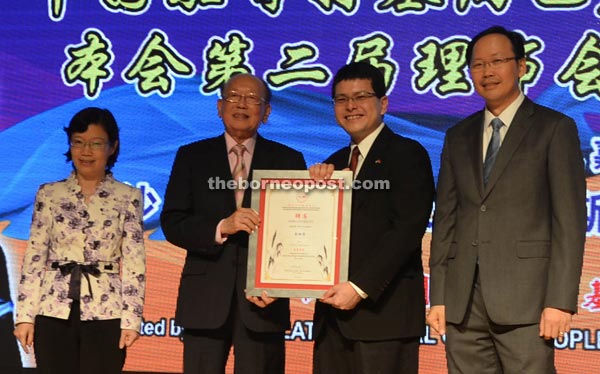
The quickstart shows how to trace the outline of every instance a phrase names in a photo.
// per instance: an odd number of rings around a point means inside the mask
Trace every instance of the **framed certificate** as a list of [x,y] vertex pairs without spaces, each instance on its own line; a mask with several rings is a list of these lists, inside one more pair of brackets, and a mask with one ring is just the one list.
[[308,171],[254,170],[252,185],[252,208],[258,212],[261,220],[258,230],[251,234],[249,240],[247,283],[246,291],[248,295],[259,296],[265,289],[270,297],[319,297],[334,284],[347,281],[349,245],[352,171],[336,171],[329,180],[316,181],[310,178]]

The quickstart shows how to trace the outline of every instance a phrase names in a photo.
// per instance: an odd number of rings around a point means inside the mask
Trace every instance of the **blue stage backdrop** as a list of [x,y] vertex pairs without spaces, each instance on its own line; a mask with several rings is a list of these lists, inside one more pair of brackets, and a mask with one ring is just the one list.
[[[0,242],[7,265],[1,264],[0,318],[5,322],[0,331],[0,351],[13,353],[1,356],[0,367],[35,366],[34,357],[17,351],[12,332],[13,305],[22,257],[28,239],[34,194],[40,184],[65,178],[72,168],[64,161],[68,143],[63,130],[74,113],[87,106],[107,107],[114,113],[122,132],[121,155],[114,169],[115,177],[143,189],[148,260],[148,293],[142,337],[128,353],[126,371],[181,372],[181,330],[173,321],[175,300],[184,251],[166,243],[158,222],[172,161],[179,146],[224,132],[215,108],[220,85],[235,72],[250,72],[265,78],[274,92],[272,116],[260,130],[261,134],[302,151],[308,163],[318,162],[349,141],[335,122],[330,94],[332,76],[339,67],[351,61],[366,60],[384,71],[391,104],[384,120],[396,133],[418,140],[428,149],[436,176],[445,130],[463,117],[483,107],[469,78],[465,55],[467,43],[477,32],[496,24],[521,31],[527,42],[528,71],[522,82],[524,92],[535,101],[570,115],[577,123],[588,176],[588,237],[584,270],[580,290],[580,309],[570,334],[556,343],[558,372],[576,374],[597,373],[600,365],[598,319],[600,312],[600,184],[596,174],[600,173],[600,2],[588,0],[267,0],[93,0],[83,1],[49,0],[45,1],[3,1],[0,28],[0,182]],[[288,337],[287,373],[310,373],[313,299],[293,300],[293,322]],[[445,373],[444,340],[428,331],[422,340],[421,373]],[[430,233],[426,233],[423,260],[428,263]]]

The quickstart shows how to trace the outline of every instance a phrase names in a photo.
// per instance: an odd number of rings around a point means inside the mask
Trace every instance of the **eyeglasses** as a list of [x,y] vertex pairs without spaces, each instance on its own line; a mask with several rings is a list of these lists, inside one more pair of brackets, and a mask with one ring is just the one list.
[[227,96],[223,97],[224,100],[231,103],[238,103],[243,99],[245,99],[246,103],[252,105],[258,105],[265,101],[265,99],[260,97],[253,94],[244,95],[234,92],[230,92]]
[[333,98],[332,100],[335,106],[336,105],[344,105],[351,101],[353,101],[358,104],[359,103],[363,102],[372,97],[376,96],[376,93],[372,92],[361,92],[351,97],[348,97],[344,95],[340,95]]
[[91,150],[95,151],[103,149],[109,143],[102,140],[94,140],[90,142],[85,142],[82,140],[78,139],[74,139],[70,141],[70,146],[73,148],[82,149],[86,146],[89,146]]
[[483,69],[484,67],[488,66],[493,69],[498,68],[505,63],[509,62],[510,61],[519,59],[518,57],[512,56],[514,57],[501,58],[495,59],[487,62],[481,61],[474,62],[471,66],[470,69],[474,71],[478,71]]

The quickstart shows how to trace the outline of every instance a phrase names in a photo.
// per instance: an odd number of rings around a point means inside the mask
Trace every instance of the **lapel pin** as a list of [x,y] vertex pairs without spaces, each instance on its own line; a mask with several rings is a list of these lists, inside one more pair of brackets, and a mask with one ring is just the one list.
[[377,159],[376,161],[375,159],[375,164],[381,164],[382,163],[381,159]]

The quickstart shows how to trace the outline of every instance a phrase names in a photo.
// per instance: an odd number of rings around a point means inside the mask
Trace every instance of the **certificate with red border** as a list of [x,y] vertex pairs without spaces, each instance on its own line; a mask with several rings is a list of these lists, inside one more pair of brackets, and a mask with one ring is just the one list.
[[350,225],[351,193],[352,173],[348,171],[336,171],[327,181],[316,181],[310,178],[307,171],[254,170],[251,183],[252,193],[252,208],[259,213],[261,223],[256,231],[249,237],[247,284],[246,293],[257,297],[265,289],[270,297],[321,297],[324,292],[337,283],[347,281]]

